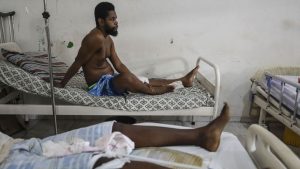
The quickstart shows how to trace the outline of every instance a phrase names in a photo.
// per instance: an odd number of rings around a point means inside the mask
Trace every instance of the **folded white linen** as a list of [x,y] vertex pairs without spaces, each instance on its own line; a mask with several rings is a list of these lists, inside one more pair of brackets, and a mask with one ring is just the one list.
[[64,141],[54,142],[50,140],[49,140],[44,143],[42,143],[43,155],[47,157],[57,157],[69,155],[78,153],[87,152],[100,152],[104,153],[107,157],[118,157],[118,155],[124,155],[128,154],[132,152],[135,146],[133,142],[126,136],[119,132],[113,132],[112,134],[101,137],[96,140],[95,145],[96,146],[91,146],[89,142],[78,138],[73,140],[70,144]]

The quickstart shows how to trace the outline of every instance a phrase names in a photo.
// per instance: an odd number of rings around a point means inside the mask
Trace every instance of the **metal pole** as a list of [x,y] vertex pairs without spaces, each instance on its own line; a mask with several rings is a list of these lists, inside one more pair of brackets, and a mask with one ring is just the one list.
[[51,45],[50,35],[49,26],[48,17],[49,19],[50,15],[47,11],[47,4],[46,0],[43,0],[44,6],[44,10],[43,14],[42,14],[45,21],[45,28],[47,40],[48,50],[49,67],[50,81],[51,96],[52,102],[52,107],[54,122],[54,126],[55,134],[57,134],[58,133],[57,128],[56,109],[55,104],[54,88],[53,83],[53,75],[52,62]]
[[1,26],[1,42],[0,40],[1,43],[5,43],[6,42],[5,38],[6,40],[5,35],[5,29],[4,24],[4,20],[1,16],[0,20]]

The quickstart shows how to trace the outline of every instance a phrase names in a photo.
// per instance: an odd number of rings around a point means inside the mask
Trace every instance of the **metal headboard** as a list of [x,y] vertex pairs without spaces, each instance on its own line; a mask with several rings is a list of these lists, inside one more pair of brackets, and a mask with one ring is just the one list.
[[0,43],[10,42],[14,42],[15,41],[14,36],[14,19],[15,11],[11,11],[13,12],[8,12],[6,13],[0,12]]

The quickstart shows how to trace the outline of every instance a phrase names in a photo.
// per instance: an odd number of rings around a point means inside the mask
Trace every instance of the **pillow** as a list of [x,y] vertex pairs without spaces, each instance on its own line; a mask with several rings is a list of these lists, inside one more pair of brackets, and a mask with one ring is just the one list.
[[0,133],[0,165],[1,163],[9,154],[9,152],[11,148],[14,144],[19,142],[23,140],[21,139],[14,139],[5,134],[1,132]]
[[[28,52],[22,53],[14,52],[3,49],[1,51],[3,56],[10,62],[15,65],[30,73],[40,77],[42,79],[48,82],[50,81],[49,78],[48,56],[49,55],[44,52]],[[52,60],[53,74],[53,80],[57,82],[60,82],[63,78],[68,68],[68,67],[64,62],[60,62],[53,58]]]
[[[14,52],[22,52],[19,46],[14,42],[10,42],[6,43],[0,43],[0,51],[3,49]],[[2,55],[1,51],[0,53],[0,60],[1,60],[5,59]]]

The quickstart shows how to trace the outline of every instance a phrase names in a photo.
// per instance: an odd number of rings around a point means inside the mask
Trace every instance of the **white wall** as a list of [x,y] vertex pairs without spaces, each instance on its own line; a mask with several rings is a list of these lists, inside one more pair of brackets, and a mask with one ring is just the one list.
[[[121,59],[132,71],[149,76],[160,76],[175,72],[186,72],[194,66],[194,62],[199,55],[203,56],[219,65],[221,72],[221,99],[229,102],[234,116],[247,116],[248,91],[250,86],[249,77],[259,68],[279,65],[284,66],[299,66],[300,62],[300,1],[296,0],[200,0],[114,0],[119,22],[119,36],[114,39],[118,54]],[[51,15],[51,36],[53,43],[53,54],[70,64],[76,55],[82,38],[95,26],[93,13],[95,5],[101,1],[95,0],[48,0],[48,10]],[[44,24],[41,14],[43,10],[42,0],[0,0],[0,11],[16,10],[16,40],[24,50],[41,50],[45,49]],[[70,49],[66,47],[69,41],[75,42],[75,46]],[[160,63],[159,67],[154,67],[155,63]],[[205,69],[206,74],[211,74]]]

